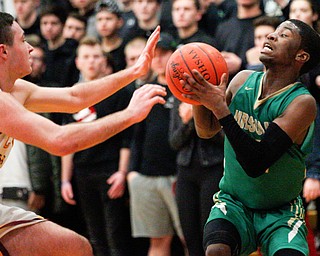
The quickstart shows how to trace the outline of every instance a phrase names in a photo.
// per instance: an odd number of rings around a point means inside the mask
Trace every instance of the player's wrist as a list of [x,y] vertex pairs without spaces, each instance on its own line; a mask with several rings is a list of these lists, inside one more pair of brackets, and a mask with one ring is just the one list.
[[61,186],[67,185],[72,183],[68,180],[62,180],[61,182]]
[[218,110],[214,111],[214,114],[219,121],[224,118],[232,114],[231,113],[229,110],[230,109],[221,109],[223,110]]

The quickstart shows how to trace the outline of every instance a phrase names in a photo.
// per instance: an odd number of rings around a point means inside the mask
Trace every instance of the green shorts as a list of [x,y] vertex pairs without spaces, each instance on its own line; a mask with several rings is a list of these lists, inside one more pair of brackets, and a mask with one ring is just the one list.
[[263,256],[271,256],[281,249],[295,249],[307,256],[309,252],[306,238],[307,234],[307,230],[304,218],[305,212],[301,198],[299,197],[287,204],[277,209],[265,210],[256,210],[245,207],[241,202],[236,200],[228,194],[221,191],[218,191],[213,198],[215,203],[211,210],[207,223],[212,220],[221,218],[229,221],[235,225],[241,237],[241,255],[248,255],[256,250],[260,246]]

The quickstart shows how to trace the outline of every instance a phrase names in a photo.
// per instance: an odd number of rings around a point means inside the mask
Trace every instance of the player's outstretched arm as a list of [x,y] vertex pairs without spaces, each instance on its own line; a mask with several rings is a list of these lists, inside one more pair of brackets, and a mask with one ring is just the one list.
[[1,92],[0,108],[5,112],[1,116],[0,131],[25,143],[39,147],[47,151],[52,154],[61,156],[91,147],[106,140],[116,134],[127,128],[135,123],[142,121],[149,113],[152,108],[156,104],[165,104],[164,96],[166,95],[165,87],[157,85],[145,85],[135,91],[131,100],[127,108],[121,111],[109,115],[89,123],[72,123],[64,126],[60,126],[41,116],[27,110],[16,101],[11,95]]
[[25,107],[34,112],[64,112],[71,113],[76,112],[86,107],[91,106],[110,96],[136,79],[144,75],[149,71],[154,54],[154,51],[160,35],[160,27],[158,26],[149,38],[145,48],[144,49],[137,62],[131,67],[93,81],[79,83],[69,88],[47,88],[35,86],[22,80],[18,80],[15,85],[15,90],[23,91],[27,91],[24,101]]

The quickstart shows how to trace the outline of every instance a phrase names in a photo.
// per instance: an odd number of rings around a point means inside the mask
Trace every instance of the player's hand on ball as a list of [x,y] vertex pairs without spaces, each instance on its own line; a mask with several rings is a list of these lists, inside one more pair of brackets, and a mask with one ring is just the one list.
[[165,99],[162,97],[166,96],[166,89],[162,86],[154,84],[145,84],[134,92],[128,107],[127,109],[131,112],[132,117],[134,118],[135,122],[139,122],[146,118],[149,113],[154,105],[157,104],[165,104]]
[[221,77],[221,81],[219,85],[214,85],[209,82],[202,76],[200,72],[196,70],[192,70],[193,77],[188,74],[189,73],[184,73],[185,80],[181,80],[181,85],[193,94],[183,94],[183,97],[198,101],[207,108],[214,112],[214,115],[222,109],[227,108],[226,97],[227,75],[224,73]]

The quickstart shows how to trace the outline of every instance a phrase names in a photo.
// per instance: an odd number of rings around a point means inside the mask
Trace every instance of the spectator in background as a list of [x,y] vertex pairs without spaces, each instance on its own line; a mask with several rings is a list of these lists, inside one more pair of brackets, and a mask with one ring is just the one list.
[[26,35],[33,34],[35,34],[41,37],[40,26],[40,19],[38,13],[40,4],[40,0],[13,0],[15,12],[16,12],[16,18],[15,18],[17,22],[23,29]]
[[[60,6],[52,5],[42,10],[40,14],[40,26],[43,37],[47,40],[44,48],[45,50],[45,61],[46,69],[43,78],[46,82],[46,86],[57,87],[67,87],[71,86],[77,82],[79,78],[79,72],[74,65],[74,61],[76,52],[76,48],[78,44],[76,40],[68,38],[64,39],[62,32],[67,16],[66,10]],[[61,173],[61,158],[58,156],[52,156],[52,164],[54,169],[53,173],[55,200],[54,217],[55,221],[61,225],[69,228],[83,234],[85,233],[81,219],[82,218],[77,218],[78,214],[77,206],[72,206],[65,203],[62,198],[60,190],[60,183],[55,181],[60,181]],[[59,113],[50,113],[48,118],[55,123],[60,125],[62,124],[63,114]]]
[[[82,222],[77,213],[78,208],[68,206],[62,199],[60,191],[60,179],[61,175],[60,158],[49,153],[37,147],[27,145],[27,157],[32,187],[33,192],[30,193],[29,207],[40,204],[36,202],[42,202],[43,206],[39,213],[43,216],[52,220],[62,225],[70,228],[82,234],[85,234],[85,230]],[[32,72],[23,78],[26,80],[32,82],[40,86],[45,86],[48,82],[44,80],[43,75],[46,69],[45,60],[45,53],[39,38],[34,35],[27,35],[26,40],[33,46],[33,50],[30,55],[31,61]],[[52,119],[52,113],[39,113],[43,116],[49,119]]]
[[88,36],[92,36],[96,37],[98,36],[95,25],[95,7],[98,0],[69,0],[71,5],[74,9],[77,12],[87,20],[87,26],[86,35]]
[[64,8],[54,5],[42,10],[40,14],[40,21],[41,35],[46,39],[45,50],[45,57],[46,70],[44,74],[44,79],[53,86],[61,87],[70,86],[78,81],[79,73],[74,67],[73,64],[75,56],[75,50],[78,44],[76,40],[69,38],[65,39],[62,34],[64,25],[67,17],[67,14]]
[[212,2],[217,8],[218,9],[218,13],[219,23],[227,20],[232,17],[236,17],[237,15],[237,4],[235,0],[213,0],[209,1]]
[[262,16],[253,21],[254,29],[254,45],[256,45],[248,50],[247,49],[246,56],[247,64],[246,69],[258,71],[262,71],[264,70],[264,66],[260,60],[259,58],[261,49],[263,48],[263,43],[264,45],[265,40],[270,33],[274,32],[277,27],[280,23],[281,21],[278,17]]
[[123,38],[125,38],[137,21],[135,16],[132,10],[132,6],[133,0],[119,0],[118,2],[120,10],[121,10],[122,16],[124,23],[120,30],[120,36]]
[[65,39],[69,38],[73,39],[77,41],[80,41],[86,34],[87,21],[85,17],[81,16],[79,13],[73,12],[68,14],[66,21],[63,28],[63,36]]
[[120,36],[119,31],[123,24],[123,20],[121,16],[121,12],[117,4],[114,0],[100,0],[97,5],[96,10],[96,27],[98,34],[101,39],[101,45],[104,52],[112,62],[114,67],[114,71],[116,72],[125,68],[125,57],[124,53],[125,41]]
[[[146,44],[147,40],[145,37],[137,36],[139,37],[134,38],[127,43],[124,50],[126,62],[126,67],[129,67],[133,65],[137,61],[143,50]],[[127,87],[131,92],[132,93],[138,88],[144,84],[147,83],[155,78],[155,75],[151,68],[148,73],[144,76],[137,79],[127,86]]]
[[[131,246],[131,235],[129,209],[127,204],[126,187],[126,177],[128,168],[130,153],[129,147],[132,135],[131,128],[129,128],[100,144],[85,150],[68,155],[62,157],[62,185],[61,190],[64,200],[72,206],[78,202],[84,218],[88,232],[89,240],[93,247],[95,256],[128,256],[132,250]],[[80,42],[77,52],[76,63],[77,67],[80,71],[83,81],[91,81],[101,77],[105,76],[106,59],[103,53],[102,48],[98,40],[94,38],[85,37]],[[81,122],[90,122],[99,118],[124,109],[128,104],[131,96],[128,90],[124,88],[108,98],[95,105],[80,111],[71,115],[67,115],[65,119],[66,123]]]
[[201,8],[199,0],[173,0],[172,5],[172,15],[173,23],[176,28],[178,33],[178,37],[177,41],[178,45],[181,45],[193,42],[203,42],[211,45],[216,47],[216,43],[213,37],[210,36],[204,31],[199,28],[199,21],[201,20],[202,16]]
[[[26,145],[20,141],[16,140],[13,148],[10,155],[6,161],[6,165],[1,169],[0,176],[0,194],[1,192],[0,202],[5,205],[19,207],[25,210],[30,210],[28,203],[29,195],[32,190],[30,178],[28,165]],[[32,209],[37,212],[44,205],[40,204],[38,208]]]
[[[181,239],[183,238],[173,186],[176,180],[176,152],[170,148],[168,139],[169,133],[170,111],[173,106],[173,96],[169,90],[167,90],[166,101],[165,105],[156,105],[147,117],[145,121],[135,125],[134,130],[133,143],[131,148],[130,171],[127,178],[129,191],[132,232],[133,237],[141,237],[150,238],[150,244],[148,255],[159,255],[170,256],[171,245],[174,235],[177,234]],[[156,48],[154,58],[152,62],[152,69],[157,75],[156,79],[149,83],[158,84],[167,88],[165,77],[166,64],[169,58],[175,49],[174,41],[173,37],[162,32],[161,36]]]
[[215,192],[219,191],[219,183],[223,173],[223,136],[221,132],[211,139],[203,139],[199,138],[196,132],[193,118],[192,105],[180,101],[175,99],[173,108],[171,111],[169,141],[172,148],[177,151],[177,169],[178,171],[176,189],[176,195],[179,213],[182,229],[188,250],[189,256],[204,256],[204,250],[202,245],[203,229],[212,205],[212,197]]
[[202,16],[200,21],[199,22],[199,27],[203,30],[209,35],[213,37],[214,37],[216,29],[220,21],[221,21],[218,14],[218,9],[216,5],[214,4],[212,0],[199,0],[200,5],[200,9]]
[[[137,21],[134,25],[130,27],[130,30],[124,27],[129,33],[125,36],[125,40],[128,41],[137,36],[142,36],[148,38],[149,36],[160,23],[161,4],[161,0],[133,0],[132,5],[132,10],[135,16]],[[168,29],[165,27],[161,27],[162,33]]]
[[260,0],[237,0],[237,17],[232,17],[226,21],[219,24],[217,29],[215,38],[216,38],[218,44],[218,48],[221,52],[227,63],[230,79],[238,72],[246,67],[247,62],[246,59],[246,51],[254,46],[254,31],[253,20],[257,18],[262,15],[262,11],[260,8]]
[[261,7],[263,11],[266,16],[274,17],[278,17],[281,21],[288,19],[289,13],[289,8],[291,0],[262,0],[261,3]]

